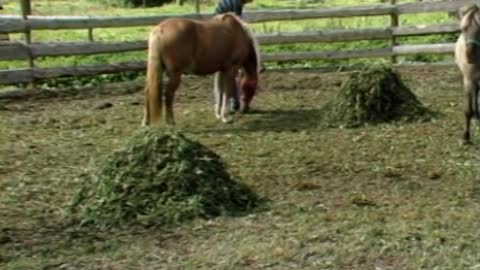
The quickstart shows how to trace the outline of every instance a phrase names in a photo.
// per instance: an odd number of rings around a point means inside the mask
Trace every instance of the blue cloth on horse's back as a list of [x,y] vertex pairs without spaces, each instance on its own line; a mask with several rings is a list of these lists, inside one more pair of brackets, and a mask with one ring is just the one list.
[[237,15],[242,17],[242,12],[243,8],[242,4],[242,0],[219,0],[215,10],[215,14],[220,14],[229,12],[233,12]]

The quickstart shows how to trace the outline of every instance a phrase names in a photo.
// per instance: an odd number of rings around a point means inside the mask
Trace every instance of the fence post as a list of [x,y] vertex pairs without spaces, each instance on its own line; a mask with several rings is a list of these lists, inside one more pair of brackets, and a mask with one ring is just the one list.
[[[395,10],[390,16],[390,26],[391,28],[398,27],[399,25],[399,19],[395,9],[393,10]],[[394,37],[392,33],[392,37],[390,41],[390,45],[392,48],[397,45],[397,42],[395,36]],[[391,55],[391,63],[393,64],[397,63],[397,58],[394,54],[392,57]],[[395,0],[390,0],[390,4],[392,5],[396,5],[397,1]]]
[[28,22],[28,17],[31,13],[31,4],[30,0],[20,0],[21,4],[21,8],[22,16],[23,19],[26,23],[26,29],[24,34],[26,43],[28,47],[28,53],[29,57],[28,61],[29,63],[29,67],[32,68],[34,67],[34,60],[29,46],[31,43],[31,31]]
[[88,28],[88,38],[90,42],[93,42],[94,41],[93,32],[93,28]]

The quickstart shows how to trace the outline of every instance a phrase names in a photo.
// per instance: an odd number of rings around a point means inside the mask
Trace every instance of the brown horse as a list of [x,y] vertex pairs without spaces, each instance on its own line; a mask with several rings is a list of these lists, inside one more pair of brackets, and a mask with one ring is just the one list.
[[463,137],[465,142],[470,142],[470,131],[471,119],[474,117],[480,119],[478,99],[480,76],[480,8],[476,5],[470,5],[460,9],[461,20],[460,22],[461,34],[458,39],[455,48],[455,60],[463,75],[463,79],[465,95],[465,123]]
[[182,74],[189,73],[199,75],[207,75],[219,72],[220,74],[217,84],[222,97],[222,102],[216,106],[215,111],[216,116],[226,123],[232,121],[229,111],[228,101],[235,87],[237,72],[243,67],[244,75],[240,83],[243,94],[242,99],[242,111],[247,111],[257,87],[260,68],[260,57],[256,40],[246,23],[242,22],[234,13],[225,13],[204,21],[179,18],[173,18],[163,21],[153,29],[149,37],[147,69],[145,92],[145,111],[143,125],[160,122],[162,114],[162,92],[163,84],[162,79],[164,71],[168,76],[165,88],[166,124],[174,124],[173,106],[174,94],[180,83]]

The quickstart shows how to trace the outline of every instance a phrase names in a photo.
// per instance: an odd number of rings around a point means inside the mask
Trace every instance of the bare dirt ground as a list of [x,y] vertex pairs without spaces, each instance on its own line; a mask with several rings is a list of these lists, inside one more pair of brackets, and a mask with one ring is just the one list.
[[231,173],[271,200],[270,209],[243,217],[195,221],[174,230],[129,228],[113,232],[86,230],[70,225],[65,218],[64,208],[79,187],[79,176],[91,172],[96,163],[119,146],[139,128],[143,112],[143,94],[139,88],[92,89],[71,94],[67,92],[34,95],[30,98],[0,99],[0,269],[381,269],[478,269],[480,243],[479,198],[480,134],[475,132],[472,146],[463,146],[460,141],[463,122],[463,95],[460,75],[455,68],[418,68],[399,69],[401,75],[423,104],[441,115],[429,123],[387,124],[351,129],[324,128],[319,122],[321,105],[333,96],[349,73],[269,72],[262,75],[261,91],[254,101],[252,114],[236,115],[236,123],[224,125],[215,119],[210,102],[211,78],[188,77],[179,91],[176,106],[177,126],[189,136],[206,145],[224,158]]

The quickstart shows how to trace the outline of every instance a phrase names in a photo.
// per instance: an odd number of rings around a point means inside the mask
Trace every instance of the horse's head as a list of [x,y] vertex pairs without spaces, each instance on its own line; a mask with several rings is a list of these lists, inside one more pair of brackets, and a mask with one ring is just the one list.
[[258,42],[254,34],[247,23],[243,21],[233,13],[224,13],[213,17],[213,19],[225,22],[231,24],[236,29],[240,29],[238,42],[246,42],[245,46],[237,46],[236,49],[243,48],[246,50],[242,65],[243,73],[239,82],[242,95],[242,105],[241,112],[248,112],[250,104],[256,92],[259,78],[259,74],[261,71],[261,62]]
[[257,46],[256,41],[252,42],[252,43],[248,59],[244,62],[243,69],[244,73],[241,77],[240,86],[242,93],[242,112],[248,112],[250,104],[253,98],[257,91],[260,74],[263,70],[261,66],[260,57]]
[[248,112],[249,110],[250,104],[256,92],[258,85],[260,74],[263,70],[261,64],[261,58],[258,41],[248,25],[248,24],[240,20],[239,19],[240,24],[247,35],[248,45],[248,51],[247,55],[248,55],[243,64],[244,75],[241,80],[240,85],[242,92],[242,112]]
[[249,111],[250,107],[250,104],[256,92],[258,84],[258,78],[254,78],[246,76],[243,76],[240,81],[240,86],[242,95],[241,96],[241,111],[245,113]]
[[242,106],[241,111],[245,113],[249,111],[250,104],[253,98],[257,91],[260,74],[263,70],[261,66],[260,53],[259,55],[258,45],[256,41],[253,36],[248,55],[249,54],[246,60],[243,64],[243,73],[241,77],[240,84],[240,88],[242,92]]
[[470,5],[466,6],[460,10],[461,19],[460,26],[466,47],[466,52],[467,60],[470,64],[474,64],[480,56],[480,18],[479,20],[480,12],[480,8],[476,5]]

